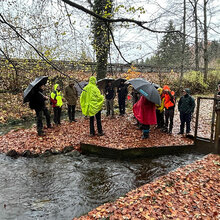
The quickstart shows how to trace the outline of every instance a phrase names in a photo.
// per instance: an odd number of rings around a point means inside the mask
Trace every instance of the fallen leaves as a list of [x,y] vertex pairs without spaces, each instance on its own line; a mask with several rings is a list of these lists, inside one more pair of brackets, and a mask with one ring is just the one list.
[[8,133],[0,137],[0,152],[7,152],[11,150],[16,150],[19,154],[28,149],[31,153],[38,154],[45,152],[46,150],[57,151],[62,151],[65,147],[70,146],[76,147],[78,150],[80,142],[112,148],[121,149],[145,147],[161,146],[184,145],[188,145],[193,143],[192,140],[175,135],[170,135],[163,133],[153,127],[151,128],[150,139],[141,140],[142,131],[138,129],[134,124],[135,122],[132,116],[122,117],[118,116],[113,119],[104,116],[102,120],[102,125],[105,135],[92,137],[89,136],[89,119],[83,118],[80,119],[76,122],[70,123],[66,121],[62,121],[62,125],[48,129],[44,128],[46,136],[41,137],[37,137],[36,126],[29,129],[12,130]]
[[209,155],[203,159],[169,173],[170,174],[158,178],[153,182],[140,187],[127,193],[125,197],[121,197],[114,202],[105,204],[89,212],[87,216],[83,216],[79,218],[74,218],[74,220],[97,219],[105,218],[110,220],[117,219],[168,219],[166,218],[175,219],[220,219],[220,173],[219,171],[220,155]]

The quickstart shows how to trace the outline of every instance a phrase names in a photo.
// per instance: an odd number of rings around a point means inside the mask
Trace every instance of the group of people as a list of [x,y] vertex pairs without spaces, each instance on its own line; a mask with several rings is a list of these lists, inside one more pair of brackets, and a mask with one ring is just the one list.
[[[171,134],[173,127],[174,109],[176,104],[175,93],[170,90],[169,86],[166,85],[162,88],[157,88],[161,99],[161,105],[156,105],[148,100],[142,95],[133,89],[132,93],[133,101],[133,112],[135,117],[143,132],[142,138],[149,138],[150,126],[157,124],[157,128],[160,128],[164,132]],[[37,131],[39,136],[44,136],[42,118],[44,113],[46,119],[48,129],[51,125],[50,115],[44,101],[49,100],[53,108],[54,117],[53,119],[55,125],[59,125],[61,120],[61,114],[64,98],[66,99],[68,108],[68,116],[70,122],[75,122],[75,110],[78,97],[78,93],[73,80],[69,80],[69,85],[65,88],[64,93],[62,92],[59,84],[55,84],[54,88],[49,97],[43,94],[44,85],[36,88],[30,100],[30,107],[35,110],[37,121]],[[101,112],[104,102],[104,98],[96,83],[96,77],[90,77],[88,85],[84,87],[80,97],[80,103],[83,115],[89,117],[90,121],[90,137],[95,135],[94,121],[96,118],[98,134],[99,136],[104,135],[101,122]],[[180,121],[181,121],[179,134],[183,134],[185,125],[186,123],[186,133],[190,133],[190,124],[195,105],[195,101],[190,95],[189,89],[184,89],[183,94],[178,103],[178,109],[180,112]],[[111,82],[108,82],[104,90],[104,92],[106,103],[106,115],[114,117],[114,99],[116,95],[116,92]],[[122,80],[117,88],[119,109],[120,115],[125,115],[125,104],[128,92],[127,86],[125,84]]]
[[43,93],[44,87],[44,85],[37,86],[34,90],[29,102],[29,105],[31,109],[35,110],[36,114],[37,124],[37,131],[39,136],[44,136],[43,127],[43,115],[44,113],[46,120],[48,129],[49,128],[51,128],[51,122],[50,115],[45,103],[46,100],[50,100],[50,104],[52,105],[54,116],[53,120],[55,125],[57,125],[61,124],[61,114],[63,103],[63,98],[65,98],[67,102],[68,110],[68,115],[70,122],[76,121],[75,116],[75,110],[78,97],[78,93],[77,90],[74,85],[75,84],[74,80],[70,80],[68,85],[65,89],[64,93],[62,92],[59,84],[54,84],[54,89],[51,93],[49,98]]
[[[134,115],[138,122],[137,123],[142,130],[142,138],[144,139],[149,138],[150,125],[157,125],[157,128],[161,129],[161,131],[170,134],[172,134],[173,127],[174,111],[176,103],[175,92],[170,90],[169,86],[166,85],[162,88],[157,89],[161,99],[161,105],[156,105],[148,100],[142,95],[139,100],[135,103],[133,107],[133,111]],[[190,124],[192,116],[195,106],[195,102],[194,98],[190,94],[190,90],[187,88],[183,90],[183,94],[178,103],[178,109],[180,113],[180,130],[178,134],[184,134],[184,128],[186,123],[186,134],[189,134],[191,129]]]
[[[111,81],[109,81],[106,86],[104,90],[105,97],[106,103],[106,114],[108,117],[110,114],[112,118],[114,115],[114,99],[116,95],[116,92]],[[126,100],[128,92],[127,86],[125,84],[123,80],[119,82],[121,83],[120,84],[117,88],[118,99],[119,111],[120,115],[124,115],[125,113],[125,108]]]

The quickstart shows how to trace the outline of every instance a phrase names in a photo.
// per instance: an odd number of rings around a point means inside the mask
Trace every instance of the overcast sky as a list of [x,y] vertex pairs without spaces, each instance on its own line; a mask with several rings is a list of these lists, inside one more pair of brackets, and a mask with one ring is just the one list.
[[[31,40],[33,44],[41,43],[55,48],[60,47],[60,52],[57,56],[61,59],[67,57],[76,57],[81,53],[82,49],[86,50],[87,55],[94,59],[95,56],[91,44],[92,35],[91,30],[91,24],[92,18],[83,12],[68,6],[66,11],[63,5],[57,5],[57,0],[52,0],[52,4],[50,4],[45,8],[38,7],[38,11],[33,11],[33,7],[44,1],[38,0],[6,0],[0,2],[0,13],[10,20],[12,16],[16,21],[15,25],[26,29],[29,28],[31,33],[37,34],[39,37],[32,41],[31,35],[27,35],[28,40]],[[149,27],[158,30],[165,30],[169,20],[173,19],[176,29],[181,30],[182,8],[182,0],[138,0],[114,0],[115,7],[121,4],[128,8],[132,6],[136,8],[143,7],[145,11],[145,14],[135,13],[127,13],[124,8],[120,9],[114,18],[121,17],[132,18],[144,21],[153,21]],[[136,60],[144,60],[148,57],[152,56],[157,48],[163,34],[156,34],[132,25],[123,28],[118,24],[114,24],[114,32],[116,43],[122,52],[125,58],[130,62]],[[208,36],[210,40],[219,40],[220,32],[219,26],[220,24],[220,0],[209,0],[209,5],[213,14],[208,13],[208,20],[210,27]],[[111,51],[111,62],[123,62],[114,46],[112,44]],[[192,36],[188,38],[189,43],[193,43],[194,32],[193,23],[187,22],[188,33]],[[202,5],[204,0],[199,0],[199,14],[201,22],[203,22]],[[75,0],[75,2],[89,8],[89,6],[86,0]],[[47,24],[41,32],[35,30],[37,24]],[[193,20],[190,16],[190,3],[187,4],[188,21]],[[17,47],[26,47],[25,44],[18,44]],[[70,19],[66,16],[67,12],[71,14]],[[201,41],[204,37],[200,34]],[[54,25],[57,21],[59,25]]]

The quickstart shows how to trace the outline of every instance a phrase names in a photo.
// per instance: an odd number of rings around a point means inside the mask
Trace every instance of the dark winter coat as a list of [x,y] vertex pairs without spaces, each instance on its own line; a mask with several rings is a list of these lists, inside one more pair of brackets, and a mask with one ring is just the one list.
[[178,104],[178,110],[182,113],[188,114],[191,113],[191,115],[194,111],[195,105],[195,101],[193,97],[191,97],[187,92],[187,94],[181,97]]
[[105,93],[105,98],[108,100],[114,99],[115,95],[115,92],[113,87],[111,86],[106,86],[104,93]]
[[126,99],[126,97],[128,93],[127,86],[125,85],[120,85],[117,90],[118,93],[118,97],[119,101],[121,99]]
[[30,99],[29,105],[31,109],[35,109],[36,111],[40,111],[44,109],[45,107],[45,100],[46,100],[43,94],[43,90],[41,89],[36,89]]

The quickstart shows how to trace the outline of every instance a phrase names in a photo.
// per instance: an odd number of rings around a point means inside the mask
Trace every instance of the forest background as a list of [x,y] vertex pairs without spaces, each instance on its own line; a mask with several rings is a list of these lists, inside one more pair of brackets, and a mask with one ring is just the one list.
[[106,77],[124,77],[128,78],[143,77],[160,85],[169,84],[176,94],[180,96],[182,88],[187,87],[191,88],[193,94],[214,94],[217,88],[217,84],[220,80],[220,37],[219,18],[220,4],[218,0],[195,0],[157,1],[153,0],[141,1],[132,0],[128,1],[120,0],[80,0],[76,1],[62,0],[36,1],[26,0],[2,0],[0,4],[0,69],[0,82],[1,109],[0,122],[5,123],[15,119],[28,117],[30,111],[27,105],[22,104],[22,97],[23,91],[36,76],[43,75],[49,75],[48,93],[50,92],[54,83],[59,81],[64,87],[68,82],[69,78],[73,78],[78,81],[87,80],[91,75],[95,75],[99,79]]

